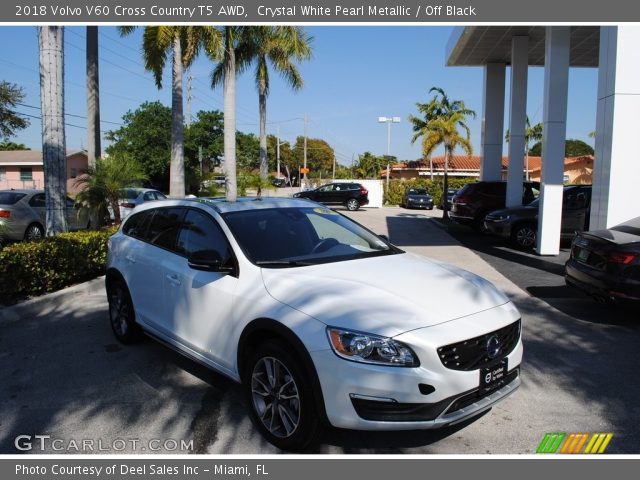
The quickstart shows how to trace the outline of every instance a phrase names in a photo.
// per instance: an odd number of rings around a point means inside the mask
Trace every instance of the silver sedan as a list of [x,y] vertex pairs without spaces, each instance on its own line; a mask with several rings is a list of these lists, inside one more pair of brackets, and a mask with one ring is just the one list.
[[[34,240],[42,238],[45,232],[46,217],[45,194],[43,190],[34,190],[26,189],[22,190],[0,190],[0,238],[17,241],[24,240]],[[89,227],[88,215],[77,209],[73,200],[67,197],[67,223],[70,230],[84,229]]]

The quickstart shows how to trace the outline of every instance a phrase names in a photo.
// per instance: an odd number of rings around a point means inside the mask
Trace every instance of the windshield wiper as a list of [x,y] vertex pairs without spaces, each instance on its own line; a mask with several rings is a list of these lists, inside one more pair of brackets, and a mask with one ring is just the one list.
[[315,265],[311,262],[300,261],[296,260],[265,260],[263,261],[257,261],[254,263],[258,266],[277,267],[291,267],[304,266]]

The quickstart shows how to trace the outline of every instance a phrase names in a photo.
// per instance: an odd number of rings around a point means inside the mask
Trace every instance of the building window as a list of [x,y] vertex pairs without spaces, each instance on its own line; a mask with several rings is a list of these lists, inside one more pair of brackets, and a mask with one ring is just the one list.
[[5,181],[6,179],[6,167],[0,167],[0,181]]
[[31,167],[21,167],[20,170],[20,180],[23,181],[31,181],[33,180],[33,176],[32,169]]
[[75,168],[71,168],[70,171],[70,178],[75,179],[77,176],[77,169]]

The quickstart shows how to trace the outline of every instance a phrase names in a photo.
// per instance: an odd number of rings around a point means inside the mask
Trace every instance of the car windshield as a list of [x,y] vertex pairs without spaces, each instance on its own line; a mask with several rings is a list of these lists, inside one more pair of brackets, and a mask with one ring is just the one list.
[[27,194],[16,192],[0,192],[0,205],[12,205],[18,202],[22,198]]
[[268,268],[291,267],[350,260],[375,256],[402,253],[402,251],[383,240],[353,221],[329,209],[321,207],[294,207],[292,208],[281,208],[250,210],[226,213],[222,216],[248,259],[257,265]]
[[420,188],[416,189],[412,188],[411,190],[410,188],[408,193],[412,195],[427,195],[428,193],[426,189]]

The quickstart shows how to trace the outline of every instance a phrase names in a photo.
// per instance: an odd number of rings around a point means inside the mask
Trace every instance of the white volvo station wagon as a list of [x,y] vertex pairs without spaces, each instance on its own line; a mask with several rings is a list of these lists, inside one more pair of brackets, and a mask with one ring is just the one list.
[[488,281],[456,267],[405,252],[346,217],[307,199],[240,199],[232,204],[223,199],[158,201],[137,207],[109,242],[106,282],[112,330],[122,343],[132,343],[145,333],[242,384],[253,421],[270,442],[284,449],[302,449],[317,438],[323,425],[362,430],[401,430],[434,428],[451,425],[485,411],[518,388],[522,350],[520,314],[508,298]]

